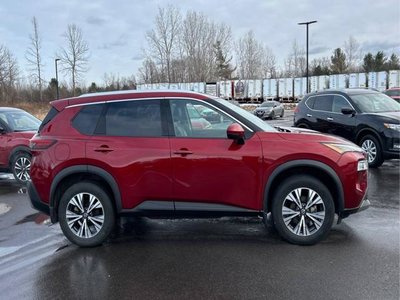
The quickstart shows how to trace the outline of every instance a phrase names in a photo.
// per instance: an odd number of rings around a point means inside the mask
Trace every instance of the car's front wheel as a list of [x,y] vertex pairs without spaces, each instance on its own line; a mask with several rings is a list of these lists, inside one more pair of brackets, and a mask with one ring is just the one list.
[[367,152],[367,159],[369,167],[375,168],[381,166],[384,160],[383,157],[382,153],[382,149],[379,142],[374,136],[370,135],[365,135],[361,140],[359,144],[362,149]]
[[275,227],[281,237],[293,244],[306,245],[312,245],[324,239],[332,227],[335,209],[332,197],[327,187],[321,182],[313,177],[307,176],[292,176],[280,184],[273,197],[272,212]]
[[72,242],[82,247],[92,247],[102,244],[112,231],[115,223],[115,212],[109,195],[101,188],[97,185],[90,182],[80,182],[69,187],[61,198],[58,209],[60,226],[66,237]]
[[17,182],[21,184],[26,184],[30,179],[31,154],[26,152],[17,152],[13,157],[11,161],[11,170]]

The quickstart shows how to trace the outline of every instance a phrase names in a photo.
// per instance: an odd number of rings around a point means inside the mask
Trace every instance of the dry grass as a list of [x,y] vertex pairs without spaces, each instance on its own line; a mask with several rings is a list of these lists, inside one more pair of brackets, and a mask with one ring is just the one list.
[[22,109],[33,115],[41,120],[43,120],[46,115],[50,109],[50,104],[48,103],[44,103],[26,102],[18,102],[20,103],[16,103],[13,105],[8,105],[6,106],[11,106]]

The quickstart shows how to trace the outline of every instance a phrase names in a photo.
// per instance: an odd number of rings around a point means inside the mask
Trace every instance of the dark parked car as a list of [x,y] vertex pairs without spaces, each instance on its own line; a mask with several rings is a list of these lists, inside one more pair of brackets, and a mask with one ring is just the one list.
[[254,114],[258,117],[262,119],[273,119],[278,116],[283,117],[284,115],[284,108],[283,104],[277,101],[266,101],[259,106],[254,110]]
[[[33,157],[28,191],[33,207],[51,216],[51,222],[59,222],[66,237],[80,246],[93,246],[102,243],[112,231],[116,217],[126,214],[157,217],[263,216],[272,212],[275,227],[282,237],[291,243],[302,244],[313,244],[324,238],[332,226],[335,213],[341,219],[368,206],[366,195],[368,174],[366,157],[362,149],[343,139],[311,132],[277,130],[245,110],[227,101],[192,92],[167,91],[163,92],[141,92],[128,91],[121,93],[101,93],[54,101],[38,132],[30,141]],[[203,106],[217,114],[219,123],[211,123],[206,127],[192,126],[190,109]]]
[[394,87],[396,88],[391,88],[385,91],[384,93],[395,100],[400,103],[400,88],[398,87]]
[[400,158],[400,104],[384,94],[370,90],[364,89],[346,89],[344,90],[330,90],[308,94],[298,105],[294,114],[294,126],[298,127],[311,129],[326,133],[334,134],[345,138],[357,144],[367,152],[368,156],[368,162],[370,167],[379,167],[385,159]]
[[18,182],[23,184],[29,180],[29,173],[31,162],[31,153],[29,147],[29,141],[38,129],[40,125],[41,121],[28,113],[20,109],[7,107],[0,107],[0,168],[5,171],[11,171]]

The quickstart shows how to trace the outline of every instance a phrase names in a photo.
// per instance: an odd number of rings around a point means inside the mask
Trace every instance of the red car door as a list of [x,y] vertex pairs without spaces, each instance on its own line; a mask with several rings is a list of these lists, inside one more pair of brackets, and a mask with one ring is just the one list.
[[[261,179],[260,175],[262,153],[260,140],[256,134],[245,141],[244,145],[239,145],[232,140],[227,138],[226,130],[228,126],[237,121],[212,106],[208,105],[201,101],[180,99],[181,100],[170,100],[170,105],[174,126],[175,136],[170,138],[173,173],[173,197],[175,201],[175,210],[182,210],[203,209],[208,205],[217,209],[224,209],[221,204],[231,208],[242,208],[256,210],[261,209]],[[220,115],[219,122],[213,122],[209,128],[193,128],[187,109],[198,108],[204,106]]]

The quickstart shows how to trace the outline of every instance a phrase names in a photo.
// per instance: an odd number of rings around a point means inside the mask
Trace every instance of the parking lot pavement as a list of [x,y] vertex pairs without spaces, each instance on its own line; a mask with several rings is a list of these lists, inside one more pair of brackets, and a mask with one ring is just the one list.
[[[157,220],[144,218],[126,219],[103,246],[89,249],[78,248],[65,239],[58,225],[50,225],[47,217],[30,208],[25,188],[20,186],[8,175],[0,174],[0,204],[4,207],[0,214],[0,281],[1,299],[38,299],[71,298],[122,299],[126,298],[151,299],[257,299],[261,298],[296,299],[314,298],[321,299],[399,299],[399,277],[400,229],[399,200],[400,160],[386,161],[380,169],[370,170],[368,196],[373,206],[365,211],[351,216],[338,225],[334,226],[327,239],[317,245],[306,247],[291,245],[281,240],[270,225],[266,230],[259,218],[244,218]],[[282,126],[290,126],[290,113],[283,118],[265,122],[274,124],[282,121]]]

